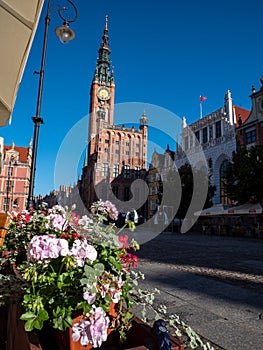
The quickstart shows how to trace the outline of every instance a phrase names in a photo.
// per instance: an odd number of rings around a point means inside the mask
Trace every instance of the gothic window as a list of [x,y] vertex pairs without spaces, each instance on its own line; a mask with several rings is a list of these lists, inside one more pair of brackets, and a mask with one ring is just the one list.
[[12,176],[13,174],[13,167],[8,167],[8,176]]
[[225,189],[226,183],[225,174],[227,167],[229,163],[229,161],[225,159],[222,163],[220,167],[220,203],[225,204],[231,204],[231,201],[227,196]]
[[222,133],[221,132],[221,120],[215,123],[217,124],[215,124],[216,130],[216,138],[217,138],[221,137]]

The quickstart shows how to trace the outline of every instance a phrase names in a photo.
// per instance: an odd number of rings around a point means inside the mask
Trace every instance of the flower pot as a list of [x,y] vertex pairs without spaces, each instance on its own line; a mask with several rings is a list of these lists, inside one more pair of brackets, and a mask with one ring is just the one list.
[[0,213],[0,247],[2,247],[6,235],[6,231],[9,225],[10,221],[10,216],[8,214],[4,213]]

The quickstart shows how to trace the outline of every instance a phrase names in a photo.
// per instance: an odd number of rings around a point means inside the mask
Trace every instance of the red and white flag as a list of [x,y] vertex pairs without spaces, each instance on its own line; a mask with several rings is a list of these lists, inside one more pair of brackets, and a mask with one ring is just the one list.
[[200,94],[200,103],[208,99],[207,98],[206,96],[201,96]]

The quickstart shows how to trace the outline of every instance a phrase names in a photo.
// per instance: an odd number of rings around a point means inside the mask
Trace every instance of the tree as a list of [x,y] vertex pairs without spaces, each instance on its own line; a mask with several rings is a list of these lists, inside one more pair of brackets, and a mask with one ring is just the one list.
[[259,202],[263,202],[263,145],[258,145],[247,149],[242,149],[234,154],[231,163],[227,166],[225,174],[225,190],[227,194],[233,201],[237,201],[241,204],[250,201]]
[[[205,187],[204,183],[207,181],[207,175],[202,171],[197,169],[189,164],[186,164],[180,167],[178,171],[176,170],[170,170],[167,175],[166,180],[166,186],[171,189],[176,188],[178,193],[178,183],[176,179],[179,175],[181,183],[181,191],[179,198],[173,196],[173,202],[169,203],[169,205],[175,205],[176,201],[180,200],[179,208],[175,216],[179,218],[184,218],[187,212],[189,207],[192,200],[193,192],[193,177],[197,178],[198,188],[197,190],[201,192]],[[210,180],[208,177],[208,191],[204,208],[212,207],[212,199],[215,193],[216,187],[210,184]]]

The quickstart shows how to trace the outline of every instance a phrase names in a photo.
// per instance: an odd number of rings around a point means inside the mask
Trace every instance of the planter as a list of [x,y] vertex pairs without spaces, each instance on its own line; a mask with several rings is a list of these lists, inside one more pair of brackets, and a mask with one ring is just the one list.
[[0,247],[2,247],[6,235],[6,231],[9,225],[10,221],[10,216],[8,214],[4,213],[0,213]]
[[[63,332],[45,327],[39,332],[26,332],[24,329],[24,322],[20,320],[21,308],[17,303],[9,306],[7,320],[5,319],[5,323],[1,320],[1,325],[7,324],[7,327],[3,327],[3,331],[7,333],[1,335],[1,340],[0,349],[7,350],[88,350],[93,349],[92,344],[85,347],[78,342],[70,342],[71,336],[69,331]],[[121,346],[113,329],[110,329],[109,336],[106,342],[103,343],[101,350],[126,350],[130,349],[137,350],[144,350],[148,349],[153,350],[159,350],[158,341],[152,327],[151,327],[135,316],[132,322],[132,326],[127,333],[127,339]],[[184,350],[184,345],[180,340],[169,334],[171,340],[172,350]],[[6,310],[2,310],[2,318],[6,317]],[[116,314],[114,308],[112,311]]]

